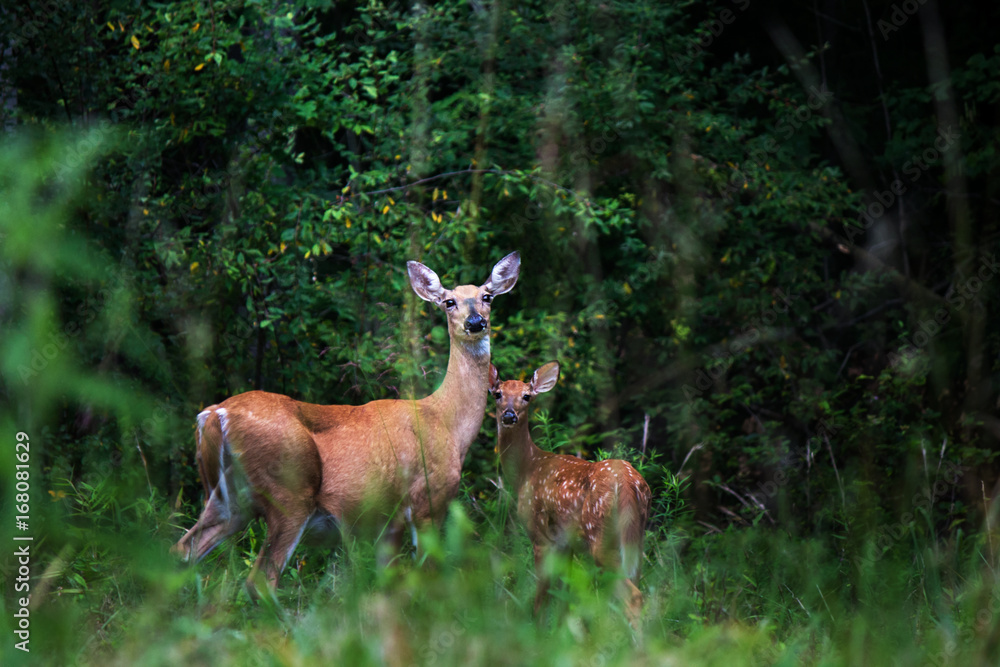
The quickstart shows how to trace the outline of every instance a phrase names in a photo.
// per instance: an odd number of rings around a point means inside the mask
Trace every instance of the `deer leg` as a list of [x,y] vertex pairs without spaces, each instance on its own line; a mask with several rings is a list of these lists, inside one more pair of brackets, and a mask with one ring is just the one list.
[[284,511],[270,504],[264,512],[264,517],[267,528],[267,536],[264,544],[248,578],[248,589],[252,597],[256,597],[256,582],[260,571],[263,571],[267,586],[273,591],[277,586],[278,579],[299,542],[313,512],[306,508],[296,508],[291,511]]
[[403,540],[403,524],[393,517],[388,522],[376,546],[376,560],[379,567],[383,569],[389,566],[400,553]]
[[622,600],[625,615],[629,623],[635,630],[639,630],[639,619],[643,603],[643,596],[641,592],[631,580],[627,578],[622,578],[617,585],[617,596]]
[[170,550],[186,560],[200,561],[225,539],[244,528],[253,514],[247,499],[245,476],[235,463],[235,458],[225,438],[216,413],[206,410],[198,415],[197,458],[201,479],[206,492],[205,506],[196,524]]
[[643,595],[634,582],[638,581],[642,552],[641,541],[639,544],[631,543],[623,539],[621,547],[619,552],[621,556],[619,565],[624,578],[619,583],[619,597],[623,601],[626,616],[634,629],[639,631],[639,618],[643,603]]
[[408,529],[409,527],[411,541],[414,548],[413,558],[416,560],[419,552],[418,537],[418,530],[412,516],[412,507],[406,507],[404,511],[404,516]]
[[539,544],[533,544],[534,558],[535,562],[536,574],[538,581],[536,595],[534,603],[533,612],[534,616],[537,617],[548,596],[548,590],[550,585],[549,576],[545,568],[545,557],[548,550],[543,546]]
[[191,560],[198,562],[228,537],[244,528],[249,520],[246,513],[232,503],[230,498],[217,487],[212,492],[196,524],[172,547],[171,551],[186,561]]
[[630,624],[635,630],[639,629],[638,621],[643,603],[643,595],[631,579],[638,576],[638,559],[637,550],[624,542],[617,548],[612,541],[596,540],[591,544],[591,555],[598,566],[606,570],[619,571],[622,577],[615,585],[615,594],[622,602],[625,615]]

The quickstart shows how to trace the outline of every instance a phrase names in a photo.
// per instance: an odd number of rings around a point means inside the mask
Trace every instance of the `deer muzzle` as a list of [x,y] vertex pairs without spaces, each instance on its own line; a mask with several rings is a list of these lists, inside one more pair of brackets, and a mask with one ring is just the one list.
[[486,329],[487,323],[485,319],[477,313],[472,313],[466,320],[464,324],[464,328],[467,333],[472,334],[480,333]]
[[508,426],[516,424],[518,420],[517,416],[513,410],[507,408],[501,415],[501,423]]

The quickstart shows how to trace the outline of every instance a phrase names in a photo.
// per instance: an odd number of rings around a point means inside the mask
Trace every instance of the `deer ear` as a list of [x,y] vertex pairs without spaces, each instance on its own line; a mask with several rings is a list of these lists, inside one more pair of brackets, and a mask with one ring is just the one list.
[[485,288],[494,295],[501,294],[508,292],[513,288],[517,281],[519,273],[520,263],[519,253],[516,251],[509,254],[503,258],[493,267],[491,275],[483,286]]
[[436,273],[424,265],[416,261],[408,261],[407,266],[408,274],[411,285],[414,291],[421,299],[431,302],[436,302],[440,301],[444,294],[444,290]]
[[491,363],[489,367],[489,391],[493,392],[499,389],[499,382],[498,371],[496,367]]
[[542,393],[547,392],[555,386],[558,380],[560,368],[558,363],[554,361],[546,364],[536,370],[532,378],[531,387],[535,393]]

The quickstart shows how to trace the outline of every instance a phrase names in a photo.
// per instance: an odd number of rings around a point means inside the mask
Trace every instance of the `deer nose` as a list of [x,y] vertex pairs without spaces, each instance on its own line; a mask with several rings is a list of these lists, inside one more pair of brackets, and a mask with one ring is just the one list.
[[465,330],[469,333],[478,333],[486,329],[487,324],[485,319],[477,313],[473,313],[466,319],[464,326]]
[[501,418],[501,422],[505,425],[512,425],[517,423],[517,417],[514,411],[509,408],[502,413]]

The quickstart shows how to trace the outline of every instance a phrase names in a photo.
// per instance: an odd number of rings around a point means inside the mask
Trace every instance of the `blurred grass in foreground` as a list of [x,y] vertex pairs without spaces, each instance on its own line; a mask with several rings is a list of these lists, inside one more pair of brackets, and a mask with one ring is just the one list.
[[[907,558],[887,556],[859,570],[817,540],[791,538],[778,531],[758,527],[689,539],[674,529],[650,536],[642,586],[646,599],[642,633],[634,633],[613,601],[609,579],[582,561],[567,562],[547,613],[537,622],[530,617],[534,588],[529,542],[519,529],[504,530],[507,508],[493,500],[479,503],[471,518],[461,502],[454,504],[443,531],[422,534],[423,563],[403,553],[390,568],[377,569],[372,544],[351,541],[335,553],[311,546],[301,550],[281,581],[279,611],[249,603],[242,585],[262,536],[258,526],[211,555],[197,568],[182,568],[168,557],[167,511],[147,503],[101,529],[92,526],[75,531],[43,605],[34,613],[33,658],[50,664],[239,665],[276,664],[480,664],[873,665],[995,665],[999,602],[990,570],[969,562],[962,577],[943,565],[947,556],[901,547]],[[86,489],[69,502],[86,502]]]

